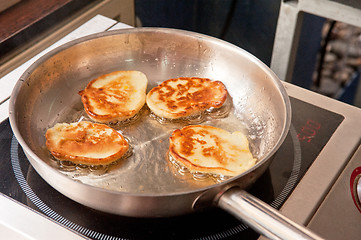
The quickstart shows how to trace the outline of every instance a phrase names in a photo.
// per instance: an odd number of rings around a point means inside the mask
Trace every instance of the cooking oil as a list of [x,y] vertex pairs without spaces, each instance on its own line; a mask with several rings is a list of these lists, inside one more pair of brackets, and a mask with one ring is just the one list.
[[172,166],[182,175],[191,175],[194,180],[199,181],[208,180],[210,179],[216,183],[222,182],[231,178],[231,176],[225,176],[220,174],[208,173],[201,172],[197,171],[190,171],[187,167],[180,163],[176,161],[170,153],[168,153],[168,159],[171,163]]
[[232,108],[232,104],[230,100],[229,101],[230,96],[228,96],[225,102],[221,107],[217,108],[211,107],[201,112],[194,114],[190,116],[184,117],[177,119],[169,119],[162,117],[157,116],[157,115],[152,112],[150,112],[150,117],[158,121],[159,123],[164,124],[187,124],[192,125],[197,124],[201,124],[201,123],[211,119],[217,119],[226,118],[229,114]]

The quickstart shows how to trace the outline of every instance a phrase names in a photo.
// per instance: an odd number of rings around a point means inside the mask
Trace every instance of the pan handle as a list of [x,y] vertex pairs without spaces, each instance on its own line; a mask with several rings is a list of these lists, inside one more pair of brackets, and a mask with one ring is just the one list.
[[218,201],[218,206],[227,211],[264,236],[270,239],[323,239],[303,226],[293,222],[282,215],[276,210],[262,201],[251,195],[245,191],[238,188],[231,188],[221,195]]

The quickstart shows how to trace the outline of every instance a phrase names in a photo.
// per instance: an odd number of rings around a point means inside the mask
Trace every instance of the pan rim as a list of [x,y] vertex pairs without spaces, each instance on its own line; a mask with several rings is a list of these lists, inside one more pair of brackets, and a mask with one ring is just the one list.
[[[42,56],[28,67],[18,80],[10,96],[9,113],[9,118],[11,127],[17,140],[26,153],[31,155],[32,158],[43,167],[50,169],[53,173],[74,183],[80,186],[84,186],[93,190],[100,191],[105,193],[119,195],[119,194],[137,197],[166,197],[198,193],[226,185],[244,176],[253,171],[271,158],[279,148],[284,141],[289,131],[291,123],[291,106],[289,97],[281,81],[273,71],[265,64],[256,57],[245,50],[235,45],[223,40],[203,34],[184,30],[168,28],[152,27],[143,27],[139,28],[132,28],[113,30],[92,34],[72,40],[55,48]],[[271,76],[270,80],[275,84],[280,92],[285,109],[283,132],[274,146],[262,159],[258,161],[256,165],[244,172],[227,180],[204,187],[192,190],[167,193],[150,193],[132,192],[128,191],[124,192],[106,189],[90,185],[73,180],[50,166],[34,153],[24,139],[18,128],[15,109],[16,98],[22,85],[26,80],[32,71],[36,69],[38,65],[60,52],[78,44],[98,38],[121,34],[133,33],[135,32],[153,32],[179,34],[184,36],[185,35],[198,39],[206,39],[216,44],[221,44],[247,55],[248,58],[259,67]]]

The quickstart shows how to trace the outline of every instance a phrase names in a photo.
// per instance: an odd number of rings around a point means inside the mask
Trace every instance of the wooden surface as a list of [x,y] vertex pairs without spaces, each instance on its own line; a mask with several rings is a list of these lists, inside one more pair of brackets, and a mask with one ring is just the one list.
[[53,1],[47,0],[23,0],[15,5],[0,13],[0,44],[8,39],[32,25],[59,9],[73,0],[57,0]]
[[21,1],[19,0],[6,0],[4,1],[0,1],[0,12],[1,12],[10,7],[14,5],[19,2]]

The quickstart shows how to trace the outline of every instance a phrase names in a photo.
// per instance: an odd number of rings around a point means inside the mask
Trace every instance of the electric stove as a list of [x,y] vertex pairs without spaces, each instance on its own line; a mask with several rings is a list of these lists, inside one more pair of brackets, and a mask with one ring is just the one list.
[[[361,158],[357,157],[361,134],[361,110],[356,108],[297,87],[288,83],[284,83],[287,92],[290,96],[292,111],[292,121],[290,130],[284,142],[275,155],[270,167],[248,191],[278,210],[283,214],[295,221],[305,225],[320,235],[328,238],[333,226],[327,226],[322,219],[327,219],[328,209],[334,206],[327,201],[335,194],[333,190],[344,174],[347,181],[352,176],[344,173],[351,162],[357,162],[351,167],[357,169],[357,164],[361,165]],[[29,163],[16,139],[13,135],[8,119],[4,117],[0,125],[0,196],[23,207],[25,212],[30,210],[50,222],[55,222],[59,227],[71,231],[76,237],[95,239],[211,239],[258,239],[259,235],[241,222],[220,209],[211,207],[194,213],[175,217],[161,218],[134,218],[114,215],[98,211],[84,206],[64,196],[55,190],[43,180]],[[357,207],[357,198],[348,185],[345,191],[343,202],[352,213],[350,217],[360,222],[361,214]],[[127,27],[107,20],[106,28],[101,30]],[[347,207],[343,206],[339,213],[334,213],[338,219],[338,214],[342,215]],[[361,234],[359,229],[347,231],[353,234]],[[5,107],[9,100],[5,98],[1,105]],[[99,17],[90,21],[99,22]],[[353,175],[356,180],[357,173]]]

